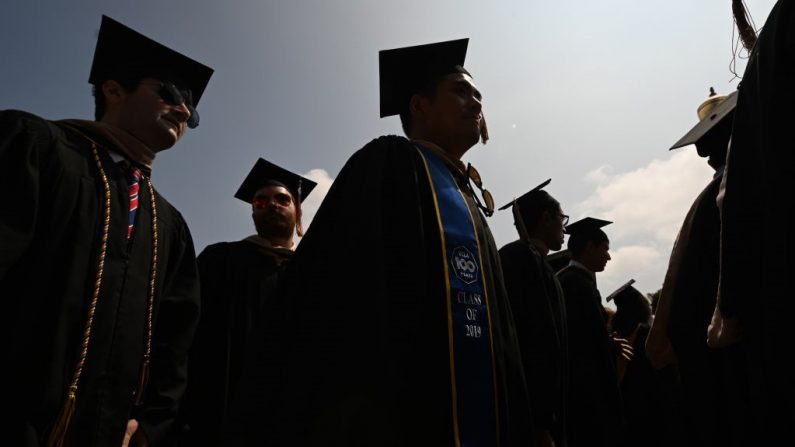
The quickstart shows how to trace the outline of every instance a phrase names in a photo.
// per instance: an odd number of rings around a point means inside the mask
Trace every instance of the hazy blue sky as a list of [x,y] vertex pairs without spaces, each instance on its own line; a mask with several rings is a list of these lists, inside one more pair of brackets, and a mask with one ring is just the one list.
[[[216,69],[200,104],[201,124],[172,149],[157,156],[153,177],[159,190],[184,214],[193,232],[197,252],[212,242],[239,239],[253,232],[249,207],[231,196],[259,155],[322,182],[306,206],[310,218],[331,180],[353,152],[378,135],[401,132],[398,118],[378,119],[378,50],[466,37],[471,38],[466,64],[484,95],[484,107],[492,137],[488,145],[474,147],[464,158],[476,165],[500,206],[551,176],[550,193],[559,199],[572,220],[589,215],[616,221],[607,228],[614,259],[598,280],[604,296],[629,278],[637,278],[640,291],[652,292],[661,286],[671,246],[689,205],[713,174],[691,147],[670,153],[666,150],[696,122],[696,108],[713,85],[721,94],[737,88],[729,69],[733,45],[730,0],[669,0],[665,2],[626,0],[543,2],[321,0],[179,1],[69,1],[6,0],[0,18],[0,108],[23,109],[50,119],[93,117],[93,104],[87,79],[102,13]],[[499,246],[516,238],[509,211],[493,216],[491,226]],[[758,28],[762,26],[775,0],[746,0]],[[341,246],[355,245],[356,241],[340,241]],[[741,75],[745,59],[737,61]]]

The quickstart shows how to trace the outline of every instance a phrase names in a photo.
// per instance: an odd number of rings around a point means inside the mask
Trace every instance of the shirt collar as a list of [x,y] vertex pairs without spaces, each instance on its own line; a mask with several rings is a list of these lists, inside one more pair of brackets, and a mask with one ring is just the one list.
[[274,246],[271,241],[256,234],[254,234],[244,239],[244,240],[255,244],[265,248],[272,249],[288,250],[293,251],[295,246],[294,242],[291,247]]

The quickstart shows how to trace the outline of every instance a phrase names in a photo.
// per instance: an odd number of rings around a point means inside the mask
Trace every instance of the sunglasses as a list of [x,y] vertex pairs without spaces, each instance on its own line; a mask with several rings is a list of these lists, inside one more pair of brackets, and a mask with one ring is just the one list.
[[283,207],[288,207],[292,202],[292,198],[287,194],[276,194],[272,196],[264,195],[260,196],[256,196],[252,201],[252,205],[254,209],[266,209],[271,202],[275,203]]
[[157,93],[164,102],[173,106],[178,106],[184,104],[190,113],[187,123],[189,128],[196,128],[199,124],[199,116],[193,105],[191,90],[179,90],[174,84],[167,82],[141,82],[141,84],[154,86],[158,88]]
[[487,217],[491,217],[494,212],[494,201],[493,197],[489,191],[483,188],[482,184],[482,180],[478,171],[470,164],[467,165],[467,174],[472,183],[477,187],[481,194],[483,200],[481,201],[477,196],[473,194],[476,204],[483,212]]

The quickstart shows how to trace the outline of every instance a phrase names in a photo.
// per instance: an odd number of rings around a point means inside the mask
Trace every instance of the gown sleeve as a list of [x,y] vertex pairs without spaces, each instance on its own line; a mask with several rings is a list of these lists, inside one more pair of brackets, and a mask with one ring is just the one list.
[[0,281],[2,281],[18,260],[26,253],[34,234],[42,186],[40,180],[40,165],[45,156],[51,136],[48,124],[42,119],[23,112],[9,110],[0,112],[0,166],[4,167],[0,180]]

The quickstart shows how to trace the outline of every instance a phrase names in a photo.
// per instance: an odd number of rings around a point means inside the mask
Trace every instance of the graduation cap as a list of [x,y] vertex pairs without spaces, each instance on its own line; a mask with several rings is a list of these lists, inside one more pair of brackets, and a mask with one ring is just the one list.
[[103,15],[88,83],[98,86],[107,80],[134,80],[146,77],[152,77],[164,82],[169,82],[190,93],[187,98],[180,97],[178,90],[174,98],[183,99],[191,114],[188,125],[195,128],[198,124],[198,115],[195,110],[214,70],[167,47],[108,17]]
[[615,299],[617,304],[621,301],[621,297],[628,293],[630,289],[637,291],[632,285],[636,282],[633,278],[612,293],[606,297],[606,301],[608,302]]
[[469,73],[463,68],[469,39],[465,38],[457,40],[379,51],[380,98],[380,117],[385,117],[399,114],[407,109],[411,96],[419,92],[433,80],[451,73]]
[[725,149],[730,136],[733,113],[736,107],[738,92],[734,91],[727,96],[718,96],[714,94],[714,90],[711,89],[711,96],[700,105],[697,111],[700,121],[668,150],[680,148],[692,144],[696,145],[699,155],[704,156],[710,155],[711,150],[715,147]]
[[499,208],[498,210],[504,210],[515,205],[519,205],[519,208],[523,208],[528,206],[532,204],[540,194],[538,193],[546,186],[551,183],[551,179],[548,179],[528,192],[516,199]]
[[250,172],[234,196],[239,199],[248,203],[252,202],[257,191],[263,187],[268,186],[281,186],[290,191],[294,198],[298,199],[299,203],[303,201],[311,192],[317,184],[312,181],[263,159],[259,158]]
[[612,222],[590,217],[587,217],[570,224],[565,227],[566,233],[572,235],[588,235],[601,232],[601,228],[612,223]]

